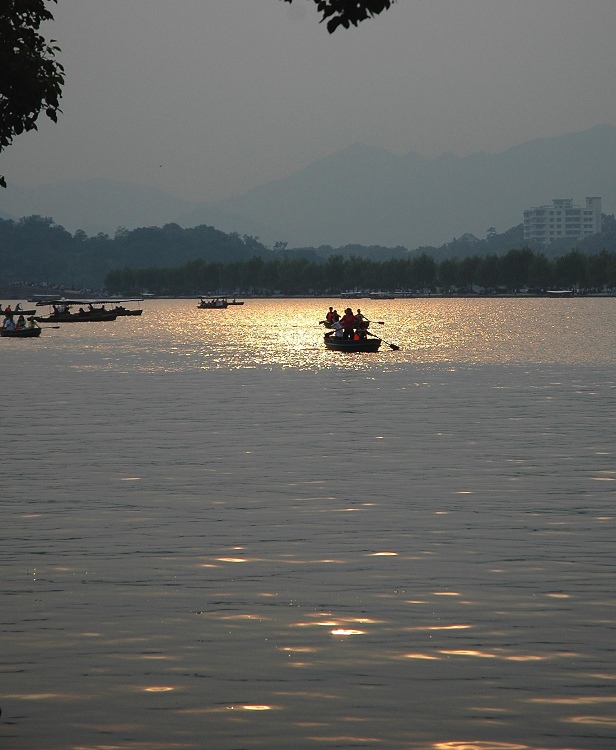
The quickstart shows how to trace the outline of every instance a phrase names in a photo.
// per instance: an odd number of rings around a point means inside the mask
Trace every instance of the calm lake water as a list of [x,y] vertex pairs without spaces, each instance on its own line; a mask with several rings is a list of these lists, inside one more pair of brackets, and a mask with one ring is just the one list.
[[5,376],[1,481],[0,746],[3,750],[265,750],[355,748],[394,750],[613,750],[616,746],[616,582],[615,532],[616,298],[355,301],[388,343],[377,354],[343,355],[324,350],[319,322],[330,303],[344,309],[342,300],[253,300],[225,311],[196,309],[196,300],[146,300],[143,316],[104,323],[65,324],[31,340],[0,339],[0,356]]

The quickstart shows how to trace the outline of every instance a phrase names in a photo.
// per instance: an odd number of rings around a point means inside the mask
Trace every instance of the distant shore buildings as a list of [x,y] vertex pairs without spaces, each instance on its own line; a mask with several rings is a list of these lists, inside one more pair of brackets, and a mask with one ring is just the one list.
[[586,206],[573,205],[573,199],[553,199],[552,204],[530,208],[524,212],[524,241],[534,245],[547,245],[556,240],[563,239],[578,240],[590,235],[601,232],[601,197],[586,197]]

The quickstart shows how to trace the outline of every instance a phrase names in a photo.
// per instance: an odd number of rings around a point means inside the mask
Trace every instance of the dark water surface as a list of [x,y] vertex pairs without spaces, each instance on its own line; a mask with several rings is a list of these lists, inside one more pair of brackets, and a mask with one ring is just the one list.
[[0,355],[7,380],[2,408],[3,456],[1,467],[0,749],[5,750],[100,750],[389,748],[411,750],[612,750],[616,747],[615,430],[616,299],[585,300],[410,300],[365,304],[366,315],[387,322],[378,331],[401,349],[351,357],[324,351],[317,322],[323,315],[322,300],[256,301],[225,311],[197,311],[194,301],[148,301],[143,316],[104,324],[68,324],[32,340],[0,340]]

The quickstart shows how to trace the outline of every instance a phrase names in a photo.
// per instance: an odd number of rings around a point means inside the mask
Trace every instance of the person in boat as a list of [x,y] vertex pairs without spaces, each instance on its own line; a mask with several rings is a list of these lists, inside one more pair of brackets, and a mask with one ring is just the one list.
[[37,328],[41,328],[35,320],[33,316],[30,316],[28,319],[27,328],[32,329]]
[[353,339],[355,331],[355,326],[356,324],[355,317],[351,308],[346,308],[345,313],[340,320],[340,323],[343,329],[343,338]]
[[335,320],[331,325],[333,330],[328,331],[325,335],[327,337],[331,337],[333,336],[337,338],[342,338],[344,330],[340,322]]
[[11,308],[10,304],[6,306],[4,310],[5,318],[10,318],[11,320],[13,316],[13,312]]
[[340,320],[340,316],[336,309],[334,309],[333,312],[333,317],[332,322],[336,322]]
[[17,320],[15,328],[18,330],[24,329],[26,326],[26,321],[23,315],[21,314],[20,314]]
[[6,330],[11,331],[15,330],[15,324],[11,315],[4,318],[3,328]]
[[359,308],[358,308],[355,315],[356,327],[356,335],[358,339],[363,339],[367,338],[367,330],[369,326],[369,320],[364,316]]
[[325,317],[326,321],[329,325],[333,323],[334,312],[333,307],[330,306],[328,311]]

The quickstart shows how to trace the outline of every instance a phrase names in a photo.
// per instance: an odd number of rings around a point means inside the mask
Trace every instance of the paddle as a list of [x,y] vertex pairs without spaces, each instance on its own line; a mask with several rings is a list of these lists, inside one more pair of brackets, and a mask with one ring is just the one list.
[[[380,325],[384,325],[386,323],[383,321],[366,321],[369,323],[375,323]],[[321,324],[325,325],[329,323],[329,321],[323,320],[318,323]]]
[[[400,347],[396,345],[386,341],[384,339],[380,339],[389,346],[392,350],[396,351],[400,349]],[[367,335],[373,336],[377,338],[381,338],[378,336],[368,331],[366,331]]]

